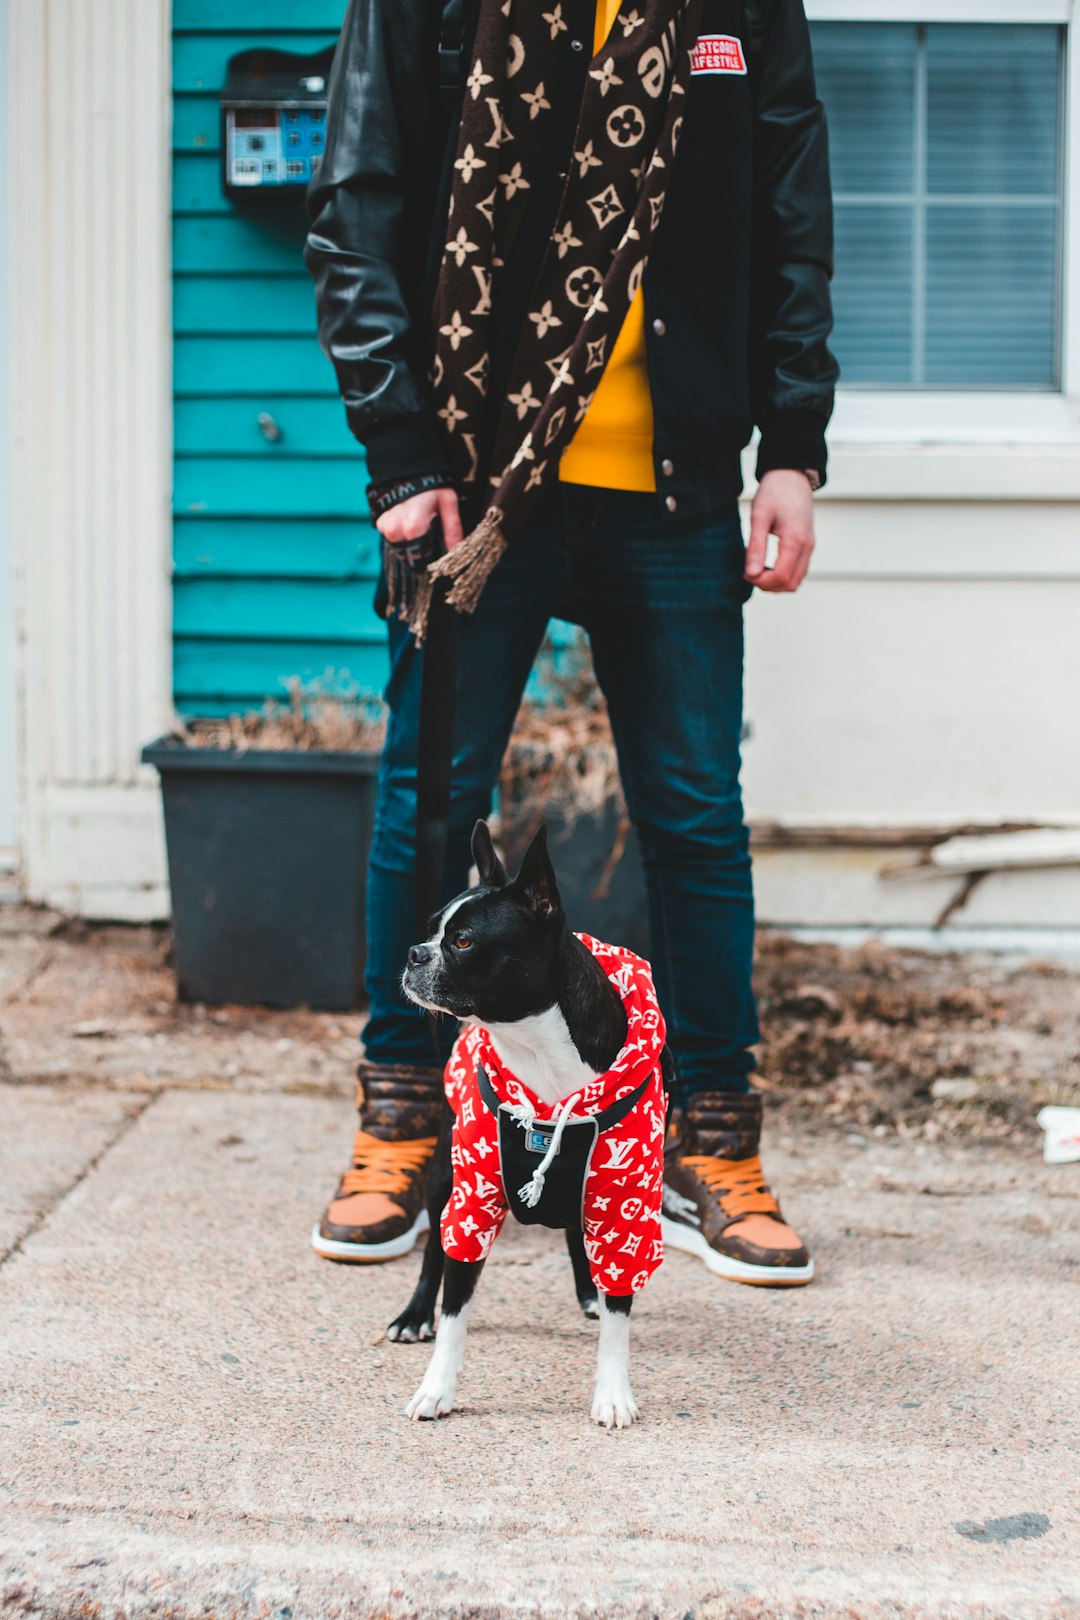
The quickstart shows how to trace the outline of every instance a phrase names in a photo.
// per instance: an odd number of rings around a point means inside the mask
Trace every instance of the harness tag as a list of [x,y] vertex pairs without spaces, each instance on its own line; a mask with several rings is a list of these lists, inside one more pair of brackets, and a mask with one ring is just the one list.
[[[525,1132],[525,1147],[527,1151],[543,1156],[547,1154],[550,1147],[554,1130],[554,1125],[535,1125]],[[561,1142],[556,1149],[556,1155],[561,1151]]]

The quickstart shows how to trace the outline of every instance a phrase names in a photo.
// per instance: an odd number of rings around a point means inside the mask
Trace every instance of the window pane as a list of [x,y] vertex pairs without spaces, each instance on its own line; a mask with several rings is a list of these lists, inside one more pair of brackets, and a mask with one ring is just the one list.
[[915,27],[910,25],[819,24],[814,30],[814,50],[819,92],[829,112],[834,187],[841,192],[910,193],[914,183]]
[[819,86],[829,114],[837,217],[836,348],[845,382],[868,387],[1059,387],[1062,65],[1064,30],[1046,25],[819,23],[812,28]]
[[926,382],[932,386],[1046,386],[1056,381],[1057,217],[1055,208],[1005,206],[931,208],[928,216]]
[[912,272],[912,209],[904,205],[862,205],[838,203],[836,211],[836,274],[834,292],[837,322],[834,342],[846,383],[902,386],[912,382],[913,323]]
[[1056,28],[1040,26],[939,25],[927,29],[928,75],[928,192],[1054,196],[1056,190],[1060,117],[1058,99],[1060,37]]

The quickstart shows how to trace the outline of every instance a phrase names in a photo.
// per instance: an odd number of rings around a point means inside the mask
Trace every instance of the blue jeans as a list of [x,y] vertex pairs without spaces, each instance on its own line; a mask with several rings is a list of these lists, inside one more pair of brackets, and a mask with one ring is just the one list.
[[[751,981],[754,923],[751,868],[739,786],[743,661],[744,548],[737,506],[691,518],[660,536],[653,494],[557,483],[547,489],[489,580],[475,615],[462,617],[459,644],[455,761],[445,899],[466,887],[474,820],[489,813],[500,766],[529,674],[551,617],[564,610],[585,628],[610,715],[627,805],[639,838],[646,876],[651,960],[675,1062],[679,1100],[705,1089],[747,1091],[759,1032]],[[404,1003],[399,981],[415,929],[414,860],[416,757],[420,662],[404,625],[390,621],[389,733],[381,767],[367,895],[369,1020],[364,1035],[367,1057],[377,1063],[431,1064],[435,1059],[428,1017]]]

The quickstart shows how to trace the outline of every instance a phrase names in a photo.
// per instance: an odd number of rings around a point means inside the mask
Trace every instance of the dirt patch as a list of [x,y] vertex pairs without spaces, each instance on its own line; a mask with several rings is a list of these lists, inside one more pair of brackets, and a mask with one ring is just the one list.
[[[159,927],[94,926],[53,918],[50,929],[42,931],[40,912],[23,915],[37,919],[35,933],[5,930],[1,943],[8,958],[7,997],[0,976],[0,1073],[10,1080],[103,1084],[138,1090],[175,1086],[215,1089],[232,1088],[351,1095],[361,1016],[178,1002],[169,960],[170,931]],[[30,970],[19,972],[21,952]]]
[[[929,1139],[1038,1137],[1034,1114],[1045,1103],[1080,1105],[1080,976],[1051,964],[893,949],[875,942],[851,951],[765,933],[759,938],[757,980],[763,1030],[759,1076],[772,1104],[793,1127],[832,1126],[879,1136],[916,1134]],[[6,907],[0,937],[0,1072],[6,1079],[158,1089],[164,1085],[350,1096],[363,1016],[191,1004],[177,1001],[169,961],[167,928],[94,926]]]
[[759,939],[757,981],[764,1038],[761,1053],[761,1081],[792,1121],[801,1116],[865,1128],[876,1134],[919,1134],[930,1140],[956,1135],[1001,1139],[1015,1134],[1038,1135],[1034,1114],[1046,1103],[1080,1105],[1080,976],[1053,964],[972,954],[945,954],[895,949],[874,941],[855,949],[803,944],[782,935],[764,935]]

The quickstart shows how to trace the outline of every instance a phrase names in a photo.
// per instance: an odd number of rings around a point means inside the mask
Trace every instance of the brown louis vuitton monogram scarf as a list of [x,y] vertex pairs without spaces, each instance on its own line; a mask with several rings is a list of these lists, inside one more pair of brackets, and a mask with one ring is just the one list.
[[[603,46],[589,65],[573,145],[573,158],[548,249],[538,272],[507,386],[485,449],[478,428],[491,373],[490,334],[501,281],[526,207],[530,181],[550,132],[551,95],[569,29],[560,0],[482,0],[464,92],[444,252],[434,305],[435,353],[430,382],[455,477],[464,493],[491,485],[486,511],[460,545],[433,565],[428,574],[449,580],[448,601],[459,610],[473,611],[487,579],[547,481],[557,476],[559,457],[586,412],[644,271],[677,147],[702,0],[624,0]],[[411,623],[422,637],[432,583],[429,576],[412,604]]]

